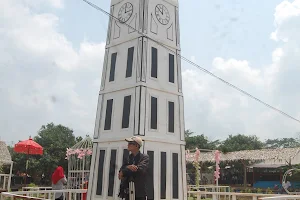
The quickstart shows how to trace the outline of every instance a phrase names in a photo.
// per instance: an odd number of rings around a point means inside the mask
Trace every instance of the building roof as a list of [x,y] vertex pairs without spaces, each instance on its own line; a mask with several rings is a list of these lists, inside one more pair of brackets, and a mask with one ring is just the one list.
[[6,143],[2,141],[0,141],[0,163],[8,164],[12,162],[11,156],[7,147]]
[[[220,160],[223,161],[247,160],[257,161],[268,160],[288,160],[293,158],[300,152],[300,148],[280,148],[276,149],[270,149],[252,150],[248,150],[240,151],[225,153],[221,153]],[[199,160],[203,162],[215,162],[215,151],[211,151],[213,152],[202,152],[201,151]],[[187,163],[188,162],[193,162],[194,160],[194,153],[190,153],[190,154],[186,156]]]

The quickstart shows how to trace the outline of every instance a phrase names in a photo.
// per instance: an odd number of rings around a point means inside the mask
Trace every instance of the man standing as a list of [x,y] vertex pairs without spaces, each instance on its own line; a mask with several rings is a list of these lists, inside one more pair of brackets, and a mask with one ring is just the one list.
[[119,197],[124,198],[126,199],[124,200],[129,200],[129,189],[130,182],[134,182],[135,200],[145,200],[146,198],[146,173],[148,168],[149,162],[149,156],[140,152],[140,148],[142,147],[143,142],[141,138],[136,136],[133,137],[124,139],[128,142],[128,149],[131,153],[128,158],[123,164],[119,171],[118,177],[121,181],[121,184]]

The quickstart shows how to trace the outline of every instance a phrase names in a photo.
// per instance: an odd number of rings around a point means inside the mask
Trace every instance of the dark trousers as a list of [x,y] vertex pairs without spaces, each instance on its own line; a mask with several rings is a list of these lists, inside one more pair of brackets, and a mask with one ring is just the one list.
[[64,198],[62,194],[60,197],[55,199],[56,200],[63,200]]

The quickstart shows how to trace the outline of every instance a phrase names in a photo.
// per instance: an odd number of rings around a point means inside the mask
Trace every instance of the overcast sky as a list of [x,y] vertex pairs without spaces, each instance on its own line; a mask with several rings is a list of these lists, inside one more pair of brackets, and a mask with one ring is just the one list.
[[[79,0],[2,0],[0,9],[0,138],[9,144],[13,141],[27,139],[29,135],[34,136],[42,125],[52,122],[65,125],[73,129],[76,136],[88,134],[93,135],[98,94],[100,83],[106,36],[108,17]],[[212,0],[207,1],[191,0],[180,0],[180,15],[182,55],[264,101],[300,119],[300,94],[298,90],[300,86],[300,0],[288,1],[270,0],[266,1]],[[185,102],[185,115],[186,129],[190,129],[198,134],[204,134],[211,139],[224,139],[230,134],[239,134],[256,135],[262,139],[282,137],[295,137],[300,130],[300,124],[252,100],[188,64],[183,62],[182,72]],[[93,0],[92,2],[109,11],[110,0]]]

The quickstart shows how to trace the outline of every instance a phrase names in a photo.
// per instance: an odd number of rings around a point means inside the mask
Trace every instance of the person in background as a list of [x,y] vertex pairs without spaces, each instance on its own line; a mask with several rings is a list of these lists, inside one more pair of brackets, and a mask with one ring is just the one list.
[[[65,183],[66,185],[67,181],[67,180],[64,174],[64,169],[60,166],[58,166],[52,175],[52,190],[62,190]],[[55,200],[63,200],[63,192],[58,192],[56,193],[55,194]]]
[[132,181],[134,182],[135,190],[135,200],[146,200],[146,186],[147,178],[146,180],[147,175],[147,171],[149,163],[149,156],[140,152],[140,148],[142,147],[143,142],[141,138],[136,136],[133,137],[125,139],[128,143],[128,151],[132,153],[127,157],[129,158],[124,161],[123,165],[119,171],[118,177],[121,181],[120,191],[119,196],[122,199],[129,200],[129,182]]

